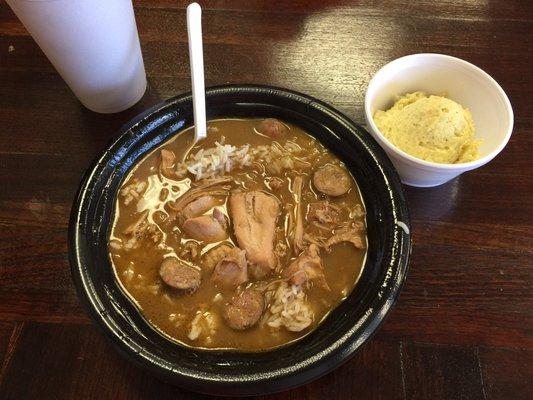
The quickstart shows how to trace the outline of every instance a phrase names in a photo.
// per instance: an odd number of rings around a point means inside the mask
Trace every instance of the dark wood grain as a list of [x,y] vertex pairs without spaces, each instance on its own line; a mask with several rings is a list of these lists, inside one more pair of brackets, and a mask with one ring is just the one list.
[[485,391],[488,398],[498,400],[510,399],[517,400],[525,400],[533,398],[533,351],[529,350],[488,348],[481,348],[479,351],[480,364],[483,374]]
[[[207,84],[258,83],[282,86],[310,94],[332,104],[360,124],[364,122],[363,101],[368,81],[382,65],[399,56],[421,52],[438,52],[461,57],[483,68],[504,87],[515,111],[515,131],[504,152],[487,165],[434,189],[406,188],[413,221],[413,252],[409,275],[397,305],[376,337],[360,354],[334,372],[306,386],[264,399],[435,398],[530,399],[531,395],[533,334],[533,125],[531,61],[533,57],[533,3],[528,0],[457,2],[453,1],[239,0],[202,1]],[[184,11],[188,0],[133,0],[150,89],[138,104],[122,113],[101,116],[82,107],[4,1],[0,2],[0,321],[0,398],[203,398],[159,382],[118,356],[94,327],[78,301],[70,280],[66,244],[69,209],[84,171],[121,125],[143,110],[190,87]]]
[[475,400],[484,398],[482,378],[476,349],[468,347],[440,346],[421,344],[408,344],[402,347],[403,363],[405,379],[406,398],[415,400],[419,399],[423,400],[428,399]]
[[[0,384],[0,399],[49,399],[93,399],[97,398],[122,399],[143,399],[147,398],[168,399],[181,399],[212,398],[208,396],[202,396],[168,385],[139,370],[116,352],[95,327],[69,324],[47,324],[30,322],[25,324],[18,340],[18,346],[12,355],[3,380]],[[263,398],[276,399],[297,398],[344,400],[356,393],[361,398],[384,399],[388,400],[403,399],[403,390],[399,344],[380,341],[378,338],[363,349],[363,351],[339,369],[305,387],[298,388],[291,391],[270,396]]]

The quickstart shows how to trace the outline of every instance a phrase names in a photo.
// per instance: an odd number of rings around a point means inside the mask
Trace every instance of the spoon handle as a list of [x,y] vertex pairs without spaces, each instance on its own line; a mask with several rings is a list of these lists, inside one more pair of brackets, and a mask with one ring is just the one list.
[[194,119],[195,127],[195,141],[205,138],[207,133],[206,122],[205,91],[203,53],[201,16],[201,6],[197,3],[191,3],[187,8],[187,23],[190,63],[193,100]]

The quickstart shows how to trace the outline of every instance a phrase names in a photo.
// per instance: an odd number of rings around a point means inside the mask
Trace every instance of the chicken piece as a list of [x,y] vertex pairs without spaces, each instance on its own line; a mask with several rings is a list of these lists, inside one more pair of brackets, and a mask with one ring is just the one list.
[[149,224],[148,220],[148,216],[149,210],[145,210],[140,216],[138,220],[128,226],[123,232],[126,235],[130,235],[135,237],[140,240],[144,235],[146,229]]
[[275,246],[274,248],[274,252],[278,259],[281,258],[285,257],[288,253],[289,248],[285,242],[283,241],[278,241]]
[[319,247],[314,244],[310,244],[308,248],[302,253],[282,272],[282,276],[289,279],[290,282],[295,285],[302,285],[310,281],[315,281],[320,286],[328,290],[330,290],[329,286],[326,281],[319,252]]
[[196,200],[192,201],[185,206],[182,211],[182,215],[184,219],[192,218],[197,217],[203,214],[215,206],[217,203],[216,199],[212,195],[208,195],[197,198]]
[[[190,189],[176,200],[177,201],[167,203],[169,208],[173,211],[177,213],[181,212],[186,205],[203,196],[226,196],[230,188],[229,186],[224,184],[231,182],[234,179],[230,177],[222,177],[206,180],[204,183],[197,187]],[[219,188],[214,188],[220,185],[223,185]]]
[[201,245],[197,242],[193,240],[188,240],[190,241],[185,242],[181,248],[178,254],[179,257],[188,261],[195,262],[197,261],[200,255],[201,251]]
[[224,257],[228,256],[232,253],[233,247],[226,243],[223,243],[211,249],[203,255],[202,260],[202,267],[209,271],[213,271],[218,262],[224,258]]
[[324,247],[326,251],[330,251],[331,246],[343,242],[347,242],[352,243],[355,247],[362,250],[365,246],[363,243],[360,233],[363,228],[358,224],[354,227],[347,227],[337,231],[334,235],[327,239],[324,243]]
[[294,178],[293,185],[293,191],[296,203],[295,208],[295,225],[293,239],[293,250],[297,255],[303,248],[303,243],[304,229],[303,225],[302,202],[302,198],[303,178],[298,175]]
[[224,305],[222,312],[222,317],[230,328],[237,330],[244,330],[249,328],[256,324],[261,317],[265,306],[263,295],[258,291],[251,289],[247,289],[235,296],[234,296],[230,302]]
[[202,242],[211,243],[222,241],[228,238],[226,227],[222,225],[220,221],[211,215],[203,215],[201,216],[187,219],[183,224],[182,228],[184,233],[191,238]]
[[313,183],[317,190],[329,196],[340,196],[348,192],[351,186],[349,173],[341,166],[331,164],[327,164],[313,173]]
[[275,197],[259,191],[252,191],[248,192],[236,192],[232,193],[229,199],[229,206],[231,219],[233,223],[235,233],[240,248],[246,251],[246,257],[250,265],[250,273],[256,279],[261,279],[270,273],[277,266],[277,259],[274,253],[274,241],[276,225],[276,221],[279,211],[279,202]]
[[306,218],[316,226],[320,228],[329,230],[339,226],[341,222],[340,219],[341,208],[338,206],[328,201],[318,202],[309,204],[309,210]]
[[246,252],[237,248],[232,248],[230,254],[221,259],[216,265],[211,276],[211,280],[216,286],[220,286],[226,288],[234,288],[248,281],[248,272],[246,258]]
[[200,272],[196,269],[183,263],[175,257],[169,257],[164,259],[160,266],[159,273],[162,280],[168,285],[176,289],[195,291],[200,286],[201,280]]
[[160,159],[159,170],[160,174],[167,178],[175,180],[179,179],[175,168],[176,164],[176,157],[173,151],[162,149],[160,153]]
[[309,243],[314,244],[320,248],[324,248],[324,243],[326,239],[326,238],[317,235],[312,233],[305,233],[304,235],[304,239],[306,243]]
[[269,137],[273,139],[281,139],[287,137],[289,132],[289,128],[280,121],[276,119],[272,118],[267,118],[258,123],[255,127],[255,130],[259,133],[265,136]]

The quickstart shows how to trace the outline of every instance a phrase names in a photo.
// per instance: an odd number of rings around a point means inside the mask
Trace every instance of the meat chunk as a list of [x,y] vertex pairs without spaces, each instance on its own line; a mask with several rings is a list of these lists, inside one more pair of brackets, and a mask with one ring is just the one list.
[[226,229],[220,222],[219,220],[209,215],[203,215],[201,216],[187,219],[184,223],[182,228],[185,234],[189,237],[196,240],[208,243],[212,243],[224,240],[228,237]]
[[201,250],[201,245],[197,242],[193,240],[189,240],[184,243],[180,250],[178,254],[180,258],[192,262],[196,262],[200,256]]
[[275,235],[276,221],[279,211],[279,202],[275,197],[259,191],[252,191],[248,192],[236,192],[232,193],[229,199],[229,207],[231,219],[233,223],[235,233],[240,248],[246,251],[246,257],[250,265],[250,272],[254,278],[260,279],[270,273],[277,265],[277,259],[274,253],[274,239]]
[[342,242],[348,242],[353,244],[356,248],[361,249],[365,247],[360,234],[362,229],[359,225],[355,225],[355,227],[347,227],[337,231],[334,235],[327,239],[324,243],[324,247],[328,252],[332,246]]
[[212,215],[214,219],[218,221],[223,228],[226,229],[228,225],[226,218],[223,212],[221,211],[217,208],[216,207],[213,211]]
[[271,190],[276,191],[282,190],[284,182],[281,178],[275,177],[268,177],[270,178],[265,178],[265,182],[266,186]]
[[185,206],[182,211],[182,215],[184,219],[193,218],[199,216],[203,214],[215,206],[217,203],[216,199],[212,195],[208,195],[197,198],[196,200],[192,201]]
[[223,257],[216,265],[210,280],[217,286],[221,286],[225,288],[234,288],[248,281],[248,272],[245,251],[234,247],[227,256]]
[[287,137],[289,132],[289,128],[279,120],[272,118],[268,118],[261,121],[255,126],[255,130],[259,133],[273,139],[281,139]]
[[232,253],[233,247],[226,243],[223,243],[211,249],[204,254],[202,258],[202,267],[209,271],[213,271],[218,262],[224,258]]
[[350,189],[351,185],[349,173],[342,167],[337,165],[327,164],[313,173],[313,183],[317,190],[329,196],[339,196],[345,194]]
[[176,164],[176,157],[173,151],[162,149],[160,153],[160,159],[159,170],[162,175],[167,178],[176,180],[179,179],[175,168]]
[[265,305],[263,295],[258,291],[251,289],[246,289],[241,293],[233,297],[231,301],[225,305],[222,311],[223,318],[229,327],[236,330],[244,330],[250,328],[258,322],[263,312]]
[[125,242],[125,248],[128,249],[137,248],[139,245],[141,240],[146,239],[152,240],[152,242],[157,243],[162,239],[162,234],[157,225],[148,221],[148,215],[149,211],[145,210],[140,216],[138,220],[126,228],[123,233],[130,238]]
[[309,210],[307,215],[307,219],[316,226],[320,228],[328,229],[332,229],[340,225],[340,220],[341,208],[338,206],[328,201],[318,202],[309,204]]
[[299,253],[303,248],[304,226],[303,228],[302,198],[303,178],[299,175],[294,178],[293,185],[293,191],[295,198],[296,203],[295,208],[295,225],[293,239],[293,249],[295,253]]
[[217,178],[206,180],[199,186],[190,189],[175,201],[173,202],[167,202],[168,206],[173,212],[180,213],[186,205],[203,196],[214,196],[227,195],[230,188],[227,184],[233,180],[231,177],[220,177],[222,178]]
[[315,281],[320,286],[330,291],[330,289],[326,281],[320,256],[318,246],[314,244],[310,244],[308,248],[301,254],[283,271],[282,275],[295,285],[302,285],[310,281]]
[[176,289],[195,291],[200,286],[201,280],[200,272],[196,269],[183,263],[179,259],[172,257],[164,259],[160,266],[159,273],[162,280],[168,285]]

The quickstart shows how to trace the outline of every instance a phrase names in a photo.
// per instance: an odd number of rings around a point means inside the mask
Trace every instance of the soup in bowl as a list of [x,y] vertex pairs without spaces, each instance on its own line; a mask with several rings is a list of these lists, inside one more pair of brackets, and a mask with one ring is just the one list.
[[308,96],[281,89],[256,86],[227,86],[208,89],[206,96],[209,121],[208,137],[191,148],[193,119],[191,95],[179,96],[151,109],[125,126],[85,176],[72,210],[69,250],[74,284],[93,318],[121,353],[163,379],[196,391],[218,394],[257,394],[278,391],[302,384],[333,369],[356,352],[373,334],[395,301],[405,277],[410,249],[409,217],[398,176],[381,149],[367,133],[333,108]]
[[148,321],[169,338],[184,345],[209,349],[230,349],[240,351],[262,351],[297,340],[318,326],[331,310],[351,292],[360,274],[366,253],[365,212],[357,184],[342,162],[328,149],[295,125],[272,118],[262,119],[215,119],[208,123],[208,137],[190,149],[194,136],[193,128],[188,128],[141,160],[129,174],[119,190],[109,244],[110,257],[118,279]]

